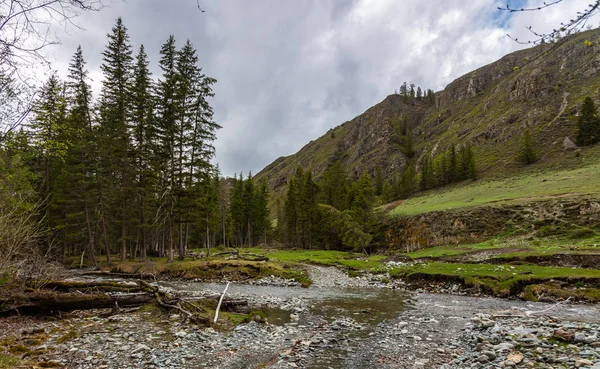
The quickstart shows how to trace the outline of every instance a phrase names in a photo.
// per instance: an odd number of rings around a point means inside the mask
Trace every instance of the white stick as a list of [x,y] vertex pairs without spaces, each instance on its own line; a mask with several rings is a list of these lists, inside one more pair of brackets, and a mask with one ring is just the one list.
[[554,305],[546,309],[538,311],[525,311],[525,315],[528,316],[535,314],[541,314],[546,312],[558,306],[563,303],[568,303],[571,298],[571,296],[566,299],[567,300],[561,301],[560,301]]
[[84,268],[83,267],[83,261],[85,253],[85,249],[82,253],[80,261],[80,269]]
[[220,308],[221,305],[226,292],[229,286],[230,282],[227,282],[227,284],[220,298],[215,312],[214,323],[218,322],[217,321]]

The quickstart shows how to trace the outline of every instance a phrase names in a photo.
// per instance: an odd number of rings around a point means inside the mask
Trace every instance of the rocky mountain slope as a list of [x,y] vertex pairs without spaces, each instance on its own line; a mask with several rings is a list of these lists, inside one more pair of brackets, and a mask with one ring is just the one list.
[[546,44],[512,53],[493,63],[460,77],[436,94],[435,104],[404,98],[398,95],[391,95],[359,116],[331,130],[318,139],[309,143],[294,155],[278,158],[255,177],[265,179],[276,196],[283,192],[290,176],[299,165],[312,170],[318,179],[333,160],[340,158],[351,176],[356,177],[365,171],[374,174],[379,166],[387,178],[393,178],[410,161],[396,133],[399,120],[409,128],[415,151],[415,159],[418,166],[423,155],[428,152],[435,156],[445,151],[453,143],[458,146],[469,143],[473,146],[480,176],[503,176],[520,166],[515,157],[519,149],[523,130],[530,129],[543,164],[555,163],[566,155],[573,156],[577,116],[581,103],[587,95],[598,101],[600,82],[600,29],[575,34],[554,44]]

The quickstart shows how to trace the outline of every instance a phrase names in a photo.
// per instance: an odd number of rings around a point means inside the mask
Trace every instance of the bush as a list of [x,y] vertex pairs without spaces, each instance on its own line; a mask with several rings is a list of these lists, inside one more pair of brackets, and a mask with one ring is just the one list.
[[536,231],[536,236],[539,237],[545,237],[563,234],[563,230],[559,227],[555,226],[543,226]]
[[582,239],[592,237],[596,235],[596,233],[594,230],[587,228],[589,229],[579,229],[575,230],[570,233],[570,238],[573,239]]

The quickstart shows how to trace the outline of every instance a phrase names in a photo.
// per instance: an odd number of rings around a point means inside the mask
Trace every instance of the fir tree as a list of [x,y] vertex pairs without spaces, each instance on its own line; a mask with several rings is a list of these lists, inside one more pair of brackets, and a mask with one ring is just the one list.
[[159,168],[156,162],[155,150],[156,136],[156,131],[153,125],[153,117],[154,99],[152,93],[152,83],[151,74],[144,46],[140,45],[133,73],[133,84],[131,93],[132,103],[132,109],[131,126],[133,134],[133,155],[135,168],[136,188],[138,203],[138,231],[140,236],[139,245],[141,259],[145,261],[148,242],[148,230],[151,226],[150,219],[152,215],[150,200],[155,193],[154,172]]
[[96,161],[94,133],[90,111],[91,97],[91,88],[88,82],[88,72],[85,67],[85,63],[81,46],[79,46],[69,66],[69,72],[67,85],[68,111],[66,122],[69,133],[68,138],[70,145],[65,158],[65,164],[58,181],[61,183],[58,203],[65,213],[63,226],[65,230],[65,238],[63,242],[73,245],[87,245],[84,249],[94,265],[96,266],[95,248],[96,238],[95,226],[96,221],[94,207],[97,198],[95,169],[97,165]]
[[375,178],[374,183],[375,195],[380,196],[382,195],[384,184],[384,180],[382,171],[380,166],[378,166],[376,170]]
[[296,182],[294,178],[291,178],[289,182],[287,194],[284,206],[284,215],[286,232],[287,238],[287,242],[292,246],[296,246],[297,240],[298,207],[298,192],[296,186]]
[[348,180],[342,163],[339,159],[331,163],[321,178],[320,185],[321,190],[320,193],[321,202],[334,207],[339,210],[345,210],[347,207],[347,196]]
[[[56,205],[57,195],[56,180],[62,169],[64,160],[70,147],[69,137],[70,133],[66,124],[66,105],[65,86],[54,73],[41,89],[37,98],[34,102],[33,109],[34,117],[31,126],[36,157],[34,166],[39,178],[39,192],[45,201],[42,209],[46,226],[53,231],[46,240],[49,246],[52,242],[52,238],[57,236],[57,226],[61,224],[63,215]],[[64,248],[60,258],[64,254]]]
[[537,160],[537,155],[535,151],[532,137],[530,132],[527,128],[524,132],[521,144],[521,148],[519,152],[518,159],[521,162],[526,165],[534,164]]
[[107,197],[107,207],[115,216],[114,222],[119,224],[120,233],[118,239],[120,243],[121,259],[125,260],[127,256],[128,229],[130,216],[129,212],[128,201],[131,197],[131,183],[133,179],[132,166],[128,156],[131,151],[131,143],[128,126],[131,114],[131,81],[133,62],[132,52],[126,27],[124,25],[121,18],[118,18],[116,23],[108,37],[108,44],[103,54],[103,62],[101,66],[104,76],[99,108],[100,116],[100,125],[99,129],[100,137],[99,154],[102,158],[99,175],[104,181],[104,193]]
[[434,176],[431,158],[428,152],[423,157],[421,164],[420,187],[422,190],[426,190],[432,188],[434,180]]
[[456,148],[453,142],[447,152],[448,161],[447,172],[446,177],[448,178],[448,182],[451,183],[455,182],[458,178],[458,165]]
[[578,130],[576,139],[576,143],[581,146],[592,145],[600,141],[600,118],[598,114],[597,108],[594,102],[590,97],[586,97],[582,106],[580,115],[578,121]]
[[415,167],[413,163],[409,163],[409,164],[403,172],[400,179],[398,183],[398,188],[397,192],[399,198],[403,199],[407,198],[415,192],[417,188],[417,183],[416,172]]

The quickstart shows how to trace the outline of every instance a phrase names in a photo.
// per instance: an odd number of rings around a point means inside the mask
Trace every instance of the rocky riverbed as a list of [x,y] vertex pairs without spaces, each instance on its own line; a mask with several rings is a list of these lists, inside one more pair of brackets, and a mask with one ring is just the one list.
[[[283,287],[268,285],[230,285],[231,297],[247,299],[252,305],[271,308],[267,323],[251,321],[226,332],[190,325],[177,315],[165,315],[156,311],[141,311],[102,317],[96,312],[78,312],[55,320],[13,317],[0,320],[0,342],[23,345],[18,354],[26,357],[36,352],[37,361],[49,366],[72,368],[422,368],[600,368],[600,312],[595,305],[548,304],[454,295],[407,292],[398,288],[377,288],[385,285],[367,279],[350,278],[341,270],[319,267],[309,270],[314,283],[311,288]],[[209,295],[222,290],[224,285],[187,282],[160,283],[163,287],[193,295]]]

